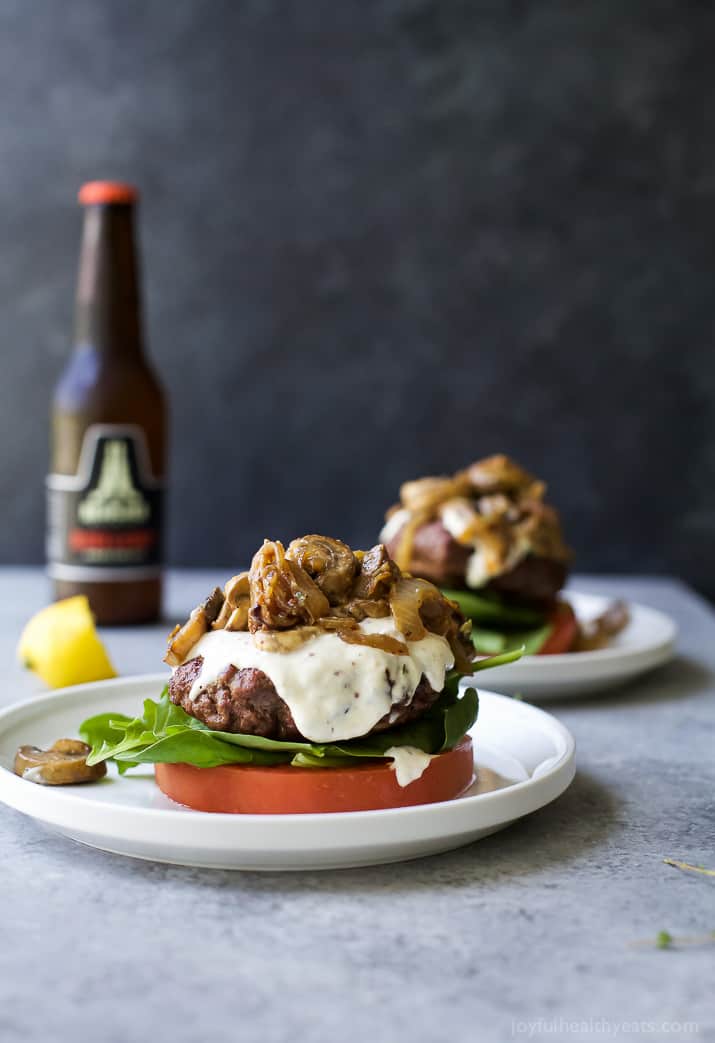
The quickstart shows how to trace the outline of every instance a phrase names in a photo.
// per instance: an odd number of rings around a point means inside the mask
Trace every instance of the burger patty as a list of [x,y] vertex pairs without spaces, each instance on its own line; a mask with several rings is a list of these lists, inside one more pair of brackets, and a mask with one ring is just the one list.
[[[416,575],[426,578],[439,586],[467,589],[465,579],[468,561],[474,549],[456,541],[440,521],[432,521],[418,528],[414,535],[409,570]],[[489,581],[482,589],[499,593],[510,600],[540,604],[547,604],[553,601],[565,582],[568,572],[566,562],[530,555],[506,572]],[[388,552],[394,557],[398,548],[400,536],[399,531],[387,545]]]
[[[229,664],[215,679],[200,690],[195,699],[190,698],[191,689],[201,670],[203,658],[199,655],[175,669],[169,684],[169,696],[172,702],[213,730],[254,735],[277,740],[298,741],[305,739],[296,726],[289,708],[277,692],[273,683],[265,673],[255,668],[238,668]],[[410,703],[398,704],[375,725],[371,732],[378,732],[406,723],[420,717],[439,697],[423,675]]]
[[[414,574],[429,580],[439,586],[464,587],[467,564],[473,549],[457,542],[439,520],[438,520],[421,525],[414,533],[411,554],[409,570]],[[394,558],[398,549],[402,529],[386,544],[389,555]]]
[[492,579],[486,587],[510,599],[537,604],[548,604],[554,600],[566,581],[568,570],[566,563],[558,560],[530,555],[508,571]]

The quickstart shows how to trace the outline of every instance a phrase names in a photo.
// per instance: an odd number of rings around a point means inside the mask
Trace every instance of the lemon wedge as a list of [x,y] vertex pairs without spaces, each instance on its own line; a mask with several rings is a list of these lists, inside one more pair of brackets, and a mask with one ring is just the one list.
[[55,688],[116,677],[116,673],[96,630],[86,596],[75,596],[57,602],[43,609],[31,618],[23,630],[18,647],[18,656],[24,665],[35,673],[51,688]]

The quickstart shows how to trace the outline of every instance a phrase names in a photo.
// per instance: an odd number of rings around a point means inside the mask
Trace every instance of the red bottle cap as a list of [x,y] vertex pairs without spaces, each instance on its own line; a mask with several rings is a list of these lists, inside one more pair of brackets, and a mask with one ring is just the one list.
[[84,184],[79,191],[78,200],[81,205],[122,204],[133,204],[138,198],[138,192],[135,187],[127,183],[111,181],[92,181]]

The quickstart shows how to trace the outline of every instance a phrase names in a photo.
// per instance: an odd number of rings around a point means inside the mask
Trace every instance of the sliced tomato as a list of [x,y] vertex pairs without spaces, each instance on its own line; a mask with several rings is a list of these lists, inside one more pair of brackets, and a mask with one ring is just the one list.
[[558,654],[569,652],[573,646],[578,632],[578,623],[573,610],[567,602],[559,602],[548,617],[548,621],[552,628],[551,632],[538,653],[540,655]]
[[404,787],[399,786],[391,760],[372,761],[343,768],[303,768],[286,765],[264,766],[242,765],[224,765],[212,768],[199,768],[185,764],[156,764],[155,775],[159,788],[174,801],[196,810],[210,812],[258,814],[320,813],[373,810],[432,803],[452,799],[469,787],[475,775],[472,740],[466,736],[450,751],[434,756],[420,778]]

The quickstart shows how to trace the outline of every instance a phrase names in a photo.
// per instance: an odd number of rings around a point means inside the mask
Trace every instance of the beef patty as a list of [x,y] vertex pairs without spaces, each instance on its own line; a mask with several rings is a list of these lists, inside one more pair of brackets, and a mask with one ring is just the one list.
[[[237,668],[230,664],[192,700],[189,696],[194,682],[201,670],[203,658],[199,656],[189,660],[175,670],[169,683],[169,696],[172,702],[211,729],[233,733],[251,734],[277,740],[299,741],[305,738],[298,730],[288,706],[278,694],[273,683],[265,673],[255,668]],[[423,675],[411,701],[396,705],[370,731],[377,732],[404,724],[420,717],[439,697]]]
[[536,605],[547,605],[553,601],[564,585],[568,574],[568,565],[563,561],[530,555],[517,564],[510,570],[492,579],[486,588],[497,592],[509,600],[532,603]]
[[[465,579],[467,563],[474,549],[456,541],[441,522],[437,520],[425,524],[417,529],[414,535],[409,571],[427,579],[439,586],[467,590]],[[541,605],[551,603],[563,586],[569,571],[565,562],[531,555],[521,561],[508,571],[492,579],[481,589],[497,592],[510,600]],[[398,550],[400,531],[387,544],[389,555],[393,558]]]

